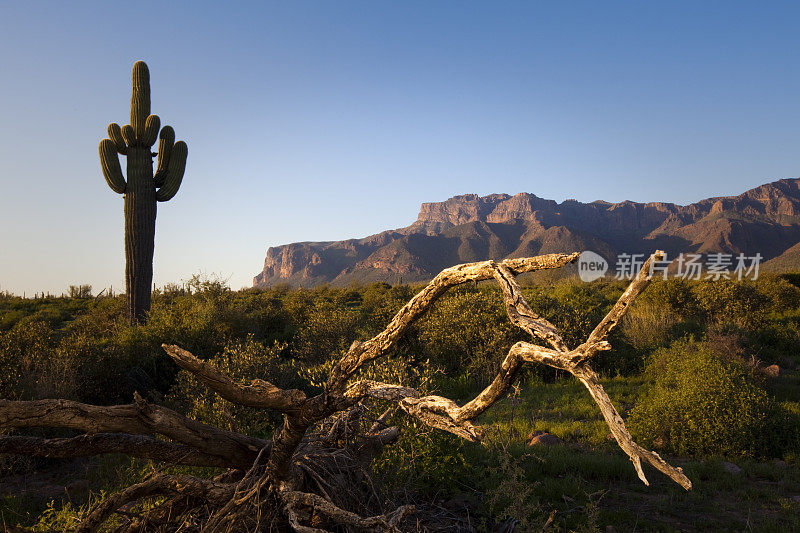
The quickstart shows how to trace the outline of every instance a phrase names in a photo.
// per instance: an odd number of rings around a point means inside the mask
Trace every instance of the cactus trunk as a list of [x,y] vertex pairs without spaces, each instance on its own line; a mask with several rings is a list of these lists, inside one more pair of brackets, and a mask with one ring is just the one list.
[[144,147],[135,147],[128,150],[128,183],[124,200],[126,271],[126,286],[131,323],[144,324],[150,309],[153,272],[154,240],[157,205],[153,183],[152,160],[149,149]]

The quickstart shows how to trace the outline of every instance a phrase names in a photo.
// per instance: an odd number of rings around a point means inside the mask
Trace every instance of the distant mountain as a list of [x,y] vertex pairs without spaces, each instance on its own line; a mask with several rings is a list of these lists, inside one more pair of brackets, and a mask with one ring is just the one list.
[[665,250],[671,258],[682,252],[701,253],[716,252],[753,255],[758,253],[775,268],[800,266],[800,179],[784,179],[754,188],[738,196],[710,198],[685,206],[668,203],[604,202],[585,203],[569,200],[559,203],[529,193],[455,196],[443,202],[423,203],[417,221],[410,226],[362,238],[333,242],[302,242],[268,248],[263,271],[254,277],[254,286],[268,286],[280,283],[307,286],[322,284],[346,285],[352,282],[416,282],[430,279],[442,269],[458,263],[592,249],[613,261],[618,253],[649,253],[656,249]]

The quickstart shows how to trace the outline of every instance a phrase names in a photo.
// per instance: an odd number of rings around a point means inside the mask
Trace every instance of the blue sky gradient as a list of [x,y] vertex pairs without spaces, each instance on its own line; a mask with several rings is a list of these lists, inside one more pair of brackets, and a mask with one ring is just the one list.
[[183,281],[198,271],[229,277],[232,288],[250,285],[268,246],[304,240],[340,240],[407,225],[414,221],[420,203],[466,193],[530,192],[549,199],[664,201],[686,204],[710,196],[737,194],[761,183],[800,175],[800,45],[797,38],[800,8],[792,2],[408,2],[301,1],[237,3],[189,2],[2,2],[0,10],[0,290],[61,293],[69,284],[90,283],[96,288],[124,286],[122,198],[104,185],[96,148],[109,122],[128,123],[131,65],[140,58],[151,67],[152,110],[190,146],[186,177],[175,199],[159,205],[155,259],[155,284]]

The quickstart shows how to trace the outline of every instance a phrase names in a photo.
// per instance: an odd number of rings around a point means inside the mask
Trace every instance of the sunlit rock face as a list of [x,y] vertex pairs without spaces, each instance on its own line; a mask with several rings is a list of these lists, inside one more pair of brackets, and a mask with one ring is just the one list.
[[422,204],[417,220],[408,227],[386,231],[363,238],[332,242],[303,242],[268,248],[262,272],[254,277],[254,287],[264,287],[284,283],[297,286],[313,286],[321,284],[345,285],[355,282],[414,282],[428,280],[442,269],[457,263],[591,249],[612,260],[618,253],[647,253],[657,248],[665,250],[671,258],[680,253],[760,253],[765,260],[775,259],[765,264],[767,269],[800,267],[800,247],[794,247],[800,240],[800,179],[785,179],[757,187],[737,196],[710,198],[685,206],[661,202],[641,203],[626,201],[618,203],[599,201],[588,203],[569,200],[559,203],[529,193],[455,196],[445,201]]

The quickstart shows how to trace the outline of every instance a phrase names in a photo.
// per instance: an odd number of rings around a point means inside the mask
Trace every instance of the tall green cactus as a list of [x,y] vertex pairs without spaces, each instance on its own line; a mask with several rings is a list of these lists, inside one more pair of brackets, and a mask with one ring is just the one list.
[[[115,123],[108,126],[108,138],[101,141],[99,147],[101,166],[106,182],[113,191],[124,195],[126,274],[126,288],[132,325],[144,323],[150,310],[156,213],[157,202],[169,201],[178,192],[184,173],[187,155],[187,145],[182,140],[176,143],[173,129],[169,126],[161,127],[159,136],[160,120],[157,115],[150,115],[150,92],[148,66],[139,60],[133,67],[130,124],[122,127]],[[127,182],[122,173],[117,153],[127,156]],[[158,135],[160,140],[157,154],[150,151]],[[158,154],[158,163],[154,176],[153,172],[153,158]]]

